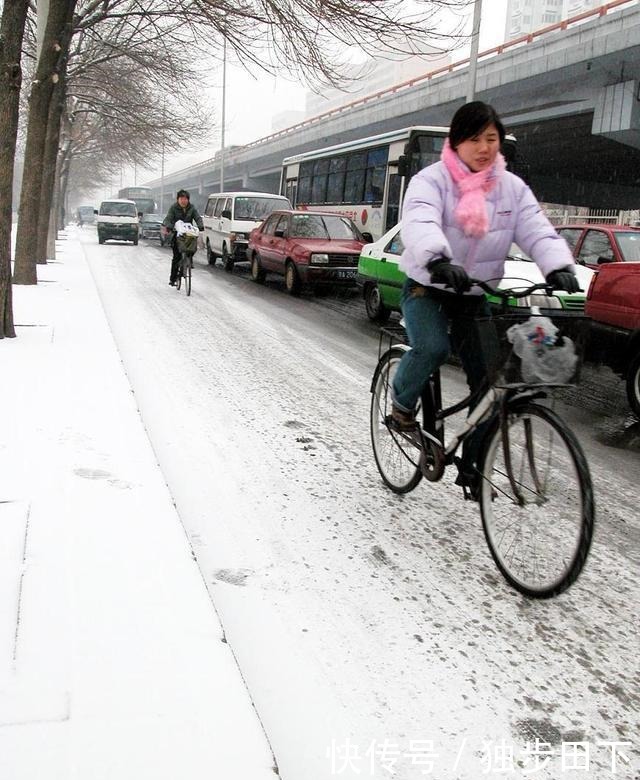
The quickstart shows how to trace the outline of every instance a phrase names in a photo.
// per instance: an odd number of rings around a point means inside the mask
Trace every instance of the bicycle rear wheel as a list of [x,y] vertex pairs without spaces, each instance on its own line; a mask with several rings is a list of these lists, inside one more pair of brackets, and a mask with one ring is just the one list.
[[376,369],[372,386],[372,394],[370,414],[370,427],[373,452],[378,470],[385,484],[396,493],[406,493],[414,489],[421,480],[420,457],[421,452],[409,435],[390,429],[387,419],[391,412],[391,391],[392,381],[404,351],[398,348],[391,348],[381,358]]
[[591,478],[584,454],[574,435],[553,411],[534,403],[528,403],[508,411],[508,450],[511,463],[511,474],[522,501],[518,498],[509,477],[501,424],[497,423],[487,435],[487,444],[481,467],[480,506],[485,537],[496,565],[510,584],[524,595],[535,598],[548,598],[562,593],[577,579],[585,563],[592,539],[595,513]]
[[178,266],[178,270],[175,283],[176,288],[179,292],[180,288],[181,290],[183,271],[182,266],[182,262],[181,260]]

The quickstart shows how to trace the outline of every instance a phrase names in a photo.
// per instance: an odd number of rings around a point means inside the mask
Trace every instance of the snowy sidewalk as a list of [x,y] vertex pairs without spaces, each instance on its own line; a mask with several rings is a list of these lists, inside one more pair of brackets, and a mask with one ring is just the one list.
[[57,262],[38,267],[38,286],[14,288],[14,315],[18,338],[0,340],[0,778],[6,780],[60,779],[183,780],[272,780],[274,775],[271,751],[219,622],[145,432],[90,273],[72,231],[66,240],[57,241]]

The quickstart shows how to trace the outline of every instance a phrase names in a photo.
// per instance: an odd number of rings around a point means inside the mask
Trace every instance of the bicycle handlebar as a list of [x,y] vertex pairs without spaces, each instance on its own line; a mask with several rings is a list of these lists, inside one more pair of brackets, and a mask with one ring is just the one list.
[[477,279],[470,278],[469,280],[472,285],[477,286],[490,295],[494,295],[506,301],[510,298],[514,298],[518,299],[527,297],[537,290],[545,290],[547,295],[551,295],[554,291],[554,287],[546,282],[538,282],[523,289],[511,288],[493,288],[485,282]]

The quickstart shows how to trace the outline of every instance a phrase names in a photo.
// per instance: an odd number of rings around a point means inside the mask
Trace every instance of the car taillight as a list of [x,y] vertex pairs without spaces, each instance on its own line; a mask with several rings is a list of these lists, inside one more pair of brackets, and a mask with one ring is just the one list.
[[597,273],[598,272],[594,273],[591,279],[587,293],[587,300],[589,300],[592,296],[593,291],[596,280],[598,275]]

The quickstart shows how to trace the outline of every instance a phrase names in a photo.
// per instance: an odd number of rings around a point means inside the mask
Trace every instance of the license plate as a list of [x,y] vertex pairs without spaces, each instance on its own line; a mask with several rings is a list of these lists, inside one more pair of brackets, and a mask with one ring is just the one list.
[[336,278],[345,279],[356,279],[357,269],[349,269],[347,270],[338,270],[335,272]]

